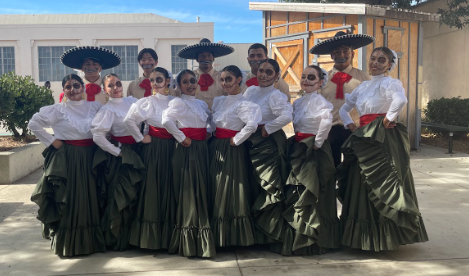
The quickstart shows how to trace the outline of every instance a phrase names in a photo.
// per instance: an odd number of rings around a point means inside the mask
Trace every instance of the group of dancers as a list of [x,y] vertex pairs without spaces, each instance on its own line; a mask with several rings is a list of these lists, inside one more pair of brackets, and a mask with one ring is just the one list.
[[[76,47],[63,54],[62,64],[84,71],[86,81],[73,73],[62,80],[64,95],[63,102],[42,108],[30,119],[29,128],[47,147],[44,152],[44,171],[30,199],[39,205],[38,218],[43,223],[43,236],[51,240],[51,248],[55,254],[66,257],[107,251],[105,249],[124,250],[130,246],[174,253],[184,256],[215,257],[217,247],[267,245],[272,251],[287,255],[321,254],[344,247],[376,251],[396,249],[401,245],[427,241],[428,237],[419,210],[410,167],[408,134],[405,126],[395,121],[407,102],[401,82],[386,75],[397,65],[397,54],[385,47],[375,48],[371,54],[369,65],[371,80],[359,81],[353,76],[351,64],[354,49],[370,44],[375,39],[366,35],[355,35],[338,32],[335,37],[318,44],[309,51],[313,54],[330,54],[336,65],[330,73],[314,65],[305,67],[300,78],[303,96],[290,103],[288,89],[278,89],[283,85],[278,62],[267,57],[267,48],[255,43],[249,50],[250,75],[247,79],[237,66],[231,65],[218,72],[212,66],[214,58],[232,53],[231,47],[204,39],[200,43],[186,47],[178,53],[179,57],[198,60],[199,68],[194,72],[185,68],[175,78],[165,69],[157,66],[157,56],[153,49],[143,49],[137,58],[144,71],[144,76],[131,83],[125,98],[122,81],[117,74],[98,75],[103,68],[112,68],[120,63],[120,58],[111,51],[96,47]],[[288,139],[282,129],[292,121],[295,135]],[[343,206],[340,219],[337,214],[337,197]],[[324,94],[332,86],[333,96]],[[53,136],[46,128],[53,128]],[[104,96],[103,104],[97,99]]]

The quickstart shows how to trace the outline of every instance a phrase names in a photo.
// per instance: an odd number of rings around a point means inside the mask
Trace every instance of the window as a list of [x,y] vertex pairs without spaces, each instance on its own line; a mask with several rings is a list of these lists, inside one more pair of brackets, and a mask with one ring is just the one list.
[[14,47],[0,47],[0,75],[2,75],[11,71],[15,72],[15,54]]
[[187,69],[187,60],[179,57],[178,58],[177,54],[181,49],[187,46],[188,45],[171,45],[171,62],[172,66],[171,67],[171,71],[173,74],[177,74],[182,70]]
[[66,75],[70,74],[75,73],[73,69],[66,66],[61,63],[60,58],[63,53],[70,49],[74,46],[45,46],[43,47],[38,47],[38,54],[39,76],[39,81],[42,82],[47,80],[52,81],[61,81]]
[[138,54],[138,46],[100,46],[100,47],[111,50],[117,54],[121,59],[121,64],[113,68],[102,71],[101,75],[103,76],[109,73],[114,73],[118,75],[122,81],[130,81],[138,78],[139,73],[138,72],[138,64],[137,60]]

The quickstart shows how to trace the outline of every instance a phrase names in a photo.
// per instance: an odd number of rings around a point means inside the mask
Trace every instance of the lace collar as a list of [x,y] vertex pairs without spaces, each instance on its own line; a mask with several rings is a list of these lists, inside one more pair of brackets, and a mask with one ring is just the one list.
[[200,101],[195,98],[195,96],[191,96],[183,94],[182,93],[181,98],[189,109],[202,121],[206,121],[208,117],[208,115],[204,109],[201,105]]
[[82,134],[87,134],[90,130],[92,121],[98,111],[101,107],[101,104],[98,102],[87,102],[82,100],[80,101],[72,101],[62,102],[62,104],[57,105],[59,112],[63,114],[64,119],[68,121],[72,127]]

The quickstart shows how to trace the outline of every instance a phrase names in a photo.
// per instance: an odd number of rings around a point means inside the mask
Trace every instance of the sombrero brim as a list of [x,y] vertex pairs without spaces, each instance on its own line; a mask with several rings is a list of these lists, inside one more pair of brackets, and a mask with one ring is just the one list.
[[69,50],[64,53],[60,58],[62,63],[66,66],[75,69],[81,70],[83,63],[86,58],[92,58],[98,60],[103,70],[112,68],[120,64],[121,60],[117,54],[110,50],[98,47],[92,47],[88,46],[86,47],[76,47]]
[[234,52],[234,48],[231,47],[223,44],[215,43],[201,43],[199,44],[191,45],[184,48],[180,50],[177,54],[180,58],[197,60],[199,52],[200,53],[206,51],[211,52],[214,58],[215,58],[228,55]]
[[354,50],[358,48],[363,47],[371,43],[376,39],[368,35],[358,34],[350,34],[348,35],[340,36],[325,40],[312,47],[309,52],[312,54],[321,55],[330,54],[336,48],[344,45],[353,47]]

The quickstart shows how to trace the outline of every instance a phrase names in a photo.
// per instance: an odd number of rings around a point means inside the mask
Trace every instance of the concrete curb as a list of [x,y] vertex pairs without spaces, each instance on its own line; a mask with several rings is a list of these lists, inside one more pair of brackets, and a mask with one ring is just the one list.
[[30,144],[4,152],[0,152],[0,184],[10,184],[23,177],[28,175],[32,172],[39,168],[43,165],[44,159],[42,153],[45,148],[44,144],[40,142],[32,142]]

